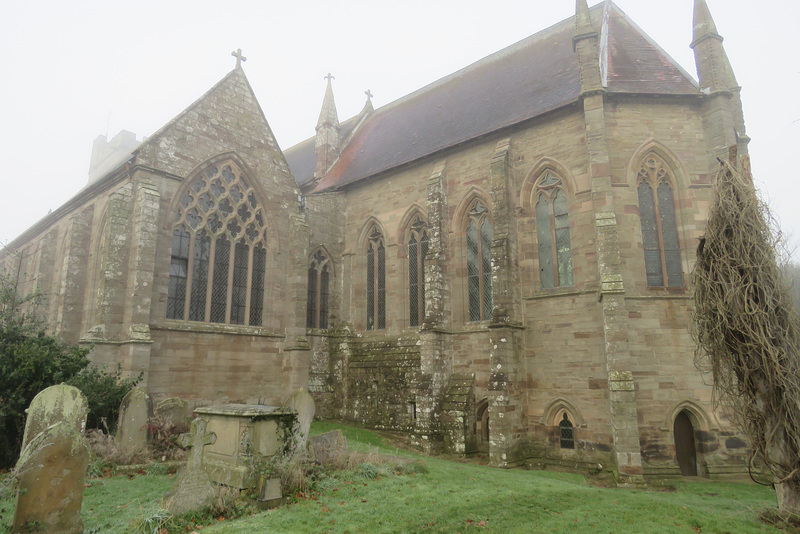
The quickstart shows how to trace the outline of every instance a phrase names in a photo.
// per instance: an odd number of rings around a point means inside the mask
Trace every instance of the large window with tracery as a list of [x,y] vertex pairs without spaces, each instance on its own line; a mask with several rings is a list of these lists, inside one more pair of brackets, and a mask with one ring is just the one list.
[[193,178],[180,194],[177,217],[173,233],[166,317],[170,319],[261,326],[263,319],[266,261],[266,228],[263,211],[239,167],[230,160],[222,164],[210,166]]
[[650,153],[643,161],[637,173],[637,184],[640,218],[642,231],[647,283],[651,287],[683,287],[683,278],[673,188],[674,181],[667,165],[658,155]]
[[467,216],[466,241],[468,286],[469,320],[474,321],[486,320],[491,318],[493,303],[491,261],[492,226],[487,208],[480,200],[476,200],[472,204]]
[[568,204],[564,191],[562,179],[554,173],[547,171],[538,183],[534,195],[537,200],[535,205],[540,275],[540,280],[543,290],[563,286],[573,285],[571,248],[568,215]]
[[367,268],[366,301],[367,320],[366,324],[367,330],[386,329],[386,254],[384,237],[377,225],[373,225],[368,235],[366,255]]
[[328,328],[328,306],[330,275],[330,260],[322,250],[318,250],[313,256],[308,269],[308,287],[307,310],[307,328]]
[[425,222],[417,214],[409,227],[408,250],[409,306],[409,326],[419,326],[423,322],[425,315],[425,257],[428,251],[428,236]]

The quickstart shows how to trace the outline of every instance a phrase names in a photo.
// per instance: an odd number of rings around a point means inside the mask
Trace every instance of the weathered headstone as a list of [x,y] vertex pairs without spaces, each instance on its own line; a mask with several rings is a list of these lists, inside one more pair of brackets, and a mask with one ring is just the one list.
[[27,411],[27,416],[23,439],[23,448],[41,432],[56,423],[65,423],[81,434],[85,429],[88,407],[87,400],[78,388],[63,384],[47,387],[35,396]]
[[61,422],[50,426],[32,438],[22,452],[17,467],[19,478],[13,532],[41,531],[53,534],[79,534],[84,531],[80,515],[84,486],[84,481],[90,458],[90,448],[85,438],[71,423]]
[[284,403],[282,409],[295,412],[297,417],[294,429],[293,435],[289,437],[291,448],[291,455],[305,452],[311,424],[315,413],[315,402],[311,394],[303,388],[298,388]]
[[180,475],[172,491],[165,495],[163,501],[164,508],[174,515],[181,515],[201,509],[212,504],[217,495],[217,491],[208,474],[203,468],[203,446],[215,443],[216,439],[216,434],[206,432],[207,421],[199,417],[192,422],[190,434],[181,434],[181,446],[186,447],[191,446],[190,455],[185,469]]
[[153,412],[151,399],[144,389],[136,387],[132,389],[123,399],[120,407],[116,438],[117,446],[133,450],[143,448],[147,445],[147,439],[149,431],[148,424]]
[[155,412],[162,422],[179,428],[188,426],[187,420],[188,414],[188,402],[182,398],[172,397],[161,401],[157,404]]
[[324,465],[332,464],[339,465],[346,462],[348,453],[347,440],[340,429],[314,436],[309,438],[308,449],[309,454],[312,459]]

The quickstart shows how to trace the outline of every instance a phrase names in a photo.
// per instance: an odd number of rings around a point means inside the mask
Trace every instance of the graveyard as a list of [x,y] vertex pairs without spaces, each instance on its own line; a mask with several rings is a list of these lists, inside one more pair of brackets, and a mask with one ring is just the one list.
[[[684,479],[645,489],[611,488],[590,476],[550,471],[501,470],[473,461],[448,457],[432,457],[398,447],[396,442],[369,430],[328,421],[312,421],[313,409],[301,390],[280,407],[232,405],[197,409],[189,432],[182,433],[179,440],[190,451],[175,473],[175,462],[157,461],[127,469],[121,465],[99,469],[82,433],[86,412],[80,393],[67,386],[56,386],[42,392],[31,406],[20,463],[28,466],[17,496],[6,493],[0,503],[0,532],[56,532],[113,533],[136,532],[172,533],[341,532],[448,532],[619,531],[634,528],[639,532],[780,532],[759,520],[761,512],[774,506],[774,491],[750,482],[726,482]],[[136,388],[123,402],[116,442],[121,447],[143,437],[130,419],[155,417],[157,410]],[[247,454],[269,458],[298,467],[293,488],[286,487],[286,472],[280,473],[277,464],[254,475],[245,471]],[[181,404],[168,402],[170,416],[181,415]],[[20,517],[20,506],[28,510]]]

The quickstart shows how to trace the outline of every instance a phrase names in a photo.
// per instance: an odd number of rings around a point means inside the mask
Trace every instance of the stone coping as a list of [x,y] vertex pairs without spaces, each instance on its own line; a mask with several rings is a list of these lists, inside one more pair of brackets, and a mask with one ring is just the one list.
[[220,415],[244,417],[263,417],[273,415],[293,415],[295,412],[287,411],[279,407],[253,404],[227,404],[223,405],[200,407],[196,408],[192,411],[197,414],[208,415]]

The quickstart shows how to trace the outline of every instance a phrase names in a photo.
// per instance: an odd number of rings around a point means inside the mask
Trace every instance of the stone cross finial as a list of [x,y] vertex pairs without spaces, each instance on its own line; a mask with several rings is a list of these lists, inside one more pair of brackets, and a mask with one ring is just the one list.
[[236,68],[240,68],[242,62],[247,60],[247,58],[242,55],[242,49],[238,48],[236,52],[231,52],[231,56],[236,57]]
[[191,447],[191,453],[187,463],[187,470],[200,469],[202,464],[203,449],[205,445],[210,445],[216,443],[216,434],[212,432],[206,432],[207,421],[201,418],[197,418],[192,423],[192,428],[190,433],[180,435],[180,439],[179,443],[183,448]]
[[373,95],[369,89],[364,92],[367,97],[368,102],[372,100]]
[[335,79],[335,78],[330,72],[323,78],[329,81]]

